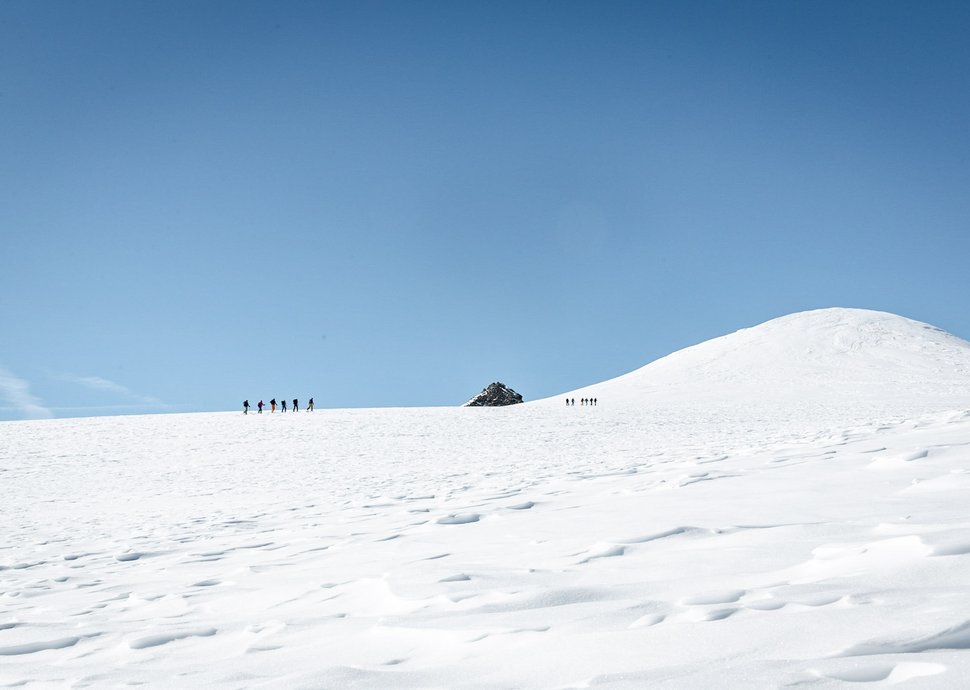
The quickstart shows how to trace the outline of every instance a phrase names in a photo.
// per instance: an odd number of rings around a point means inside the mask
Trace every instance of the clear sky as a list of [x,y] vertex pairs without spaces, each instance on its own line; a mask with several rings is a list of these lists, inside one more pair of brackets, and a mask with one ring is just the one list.
[[970,40],[970,2],[862,2],[177,2],[4,0],[0,16],[0,418],[237,409],[243,399],[314,398],[320,407],[460,405],[497,379],[532,400],[619,375],[680,348],[791,312],[831,305],[894,311],[970,338]]

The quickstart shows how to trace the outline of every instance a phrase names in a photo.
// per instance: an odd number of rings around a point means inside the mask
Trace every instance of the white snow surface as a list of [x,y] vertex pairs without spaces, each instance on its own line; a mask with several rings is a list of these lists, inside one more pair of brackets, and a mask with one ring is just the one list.
[[[672,354],[626,376],[544,400],[503,408],[414,408],[261,414],[222,413],[9,422],[0,424],[0,687],[355,688],[569,688],[967,687],[970,658],[970,344],[927,325],[878,311],[831,309],[791,315]],[[598,406],[580,406],[580,397],[598,397]]]

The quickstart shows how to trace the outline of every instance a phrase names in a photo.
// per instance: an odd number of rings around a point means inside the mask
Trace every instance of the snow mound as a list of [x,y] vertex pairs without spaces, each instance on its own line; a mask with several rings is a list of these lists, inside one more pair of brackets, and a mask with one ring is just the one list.
[[889,313],[859,309],[829,308],[792,314],[675,352],[628,374],[568,393],[581,398],[592,394],[604,402],[629,404],[679,400],[751,402],[764,401],[824,400],[833,405],[903,398],[939,410],[967,400],[970,383],[970,343],[930,325]]

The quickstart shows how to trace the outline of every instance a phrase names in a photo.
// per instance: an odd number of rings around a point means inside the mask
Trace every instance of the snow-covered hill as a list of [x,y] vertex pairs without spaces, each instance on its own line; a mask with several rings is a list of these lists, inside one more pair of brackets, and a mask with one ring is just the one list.
[[141,683],[156,687],[325,688],[837,687],[849,682],[959,688],[970,673],[970,526],[965,507],[970,478],[970,349],[968,343],[924,324],[877,312],[837,309],[791,315],[689,348],[616,379],[569,393],[570,397],[599,397],[598,407],[565,407],[562,396],[511,407],[316,411],[285,415],[225,413],[0,423],[0,687],[99,687]]
[[[792,314],[675,352],[628,374],[563,394],[574,398],[597,397],[601,404],[666,410],[699,406],[762,419],[779,417],[796,422],[800,415],[812,425],[862,422],[874,418],[910,416],[933,410],[966,406],[970,389],[970,343],[933,326],[889,313],[858,309],[832,308]],[[564,404],[556,396],[545,403]]]
[[[611,400],[636,405],[653,398],[675,396],[710,399],[763,396],[779,399],[832,395],[850,399],[895,397],[902,393],[927,399],[927,405],[943,396],[965,393],[970,382],[970,343],[930,325],[884,312],[856,309],[832,308],[792,314],[678,351],[632,372],[593,387]],[[575,394],[583,395],[587,389],[578,389]]]

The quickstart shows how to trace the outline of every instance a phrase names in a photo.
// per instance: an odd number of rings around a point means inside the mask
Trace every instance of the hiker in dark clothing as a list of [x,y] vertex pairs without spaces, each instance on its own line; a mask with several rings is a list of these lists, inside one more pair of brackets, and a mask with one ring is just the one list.
[[312,413],[314,405],[314,401],[313,398],[310,398],[308,404],[307,411]]
[[296,412],[299,408],[298,407],[298,399],[293,399],[293,406],[292,411]]
[[281,402],[281,412],[284,413],[287,411],[287,406],[286,401],[284,398]]
[[271,399],[270,403],[271,409],[271,413],[274,413],[276,408],[276,403],[277,405],[275,398]]
[[243,404],[244,410],[244,414],[248,414],[248,410],[250,405],[248,400],[249,399],[245,400]]
[[258,413],[260,413],[261,415],[263,408],[264,404],[262,400],[261,399],[257,405],[258,409]]
[[594,406],[598,404],[598,399],[596,398],[594,398],[593,401]]

